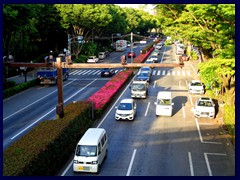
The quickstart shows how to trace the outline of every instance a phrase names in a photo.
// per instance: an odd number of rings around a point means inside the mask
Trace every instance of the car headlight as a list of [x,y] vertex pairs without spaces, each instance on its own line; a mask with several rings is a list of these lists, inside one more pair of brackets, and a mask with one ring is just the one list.
[[98,164],[98,161],[92,161],[92,164]]

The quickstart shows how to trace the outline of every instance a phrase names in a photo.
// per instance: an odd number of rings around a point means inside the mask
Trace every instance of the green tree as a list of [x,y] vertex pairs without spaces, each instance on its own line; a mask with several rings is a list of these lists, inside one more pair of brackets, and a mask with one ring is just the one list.
[[235,105],[235,59],[213,59],[203,63],[199,63],[200,73],[201,71],[200,75],[201,79],[207,84],[208,82],[212,87],[220,92],[225,93],[225,100],[228,106],[229,105]]

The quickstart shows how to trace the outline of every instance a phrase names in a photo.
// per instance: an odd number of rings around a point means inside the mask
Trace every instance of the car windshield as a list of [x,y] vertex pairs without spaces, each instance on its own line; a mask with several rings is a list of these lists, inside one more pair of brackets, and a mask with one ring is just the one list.
[[119,110],[132,110],[132,104],[130,103],[120,103],[118,107]]
[[212,107],[213,105],[211,101],[199,101],[197,105],[199,106]]
[[132,87],[133,92],[135,89],[135,91],[138,90],[144,90],[144,86],[145,88],[144,84],[133,84]]
[[192,81],[191,86],[201,86],[201,83],[199,82],[193,82]]
[[148,74],[146,73],[141,73],[137,76],[144,77],[148,77]]
[[77,148],[76,152],[76,156],[88,156],[86,157],[92,156],[90,157],[96,156],[97,152],[97,146],[82,145],[78,145]]
[[150,69],[148,68],[141,68],[141,71],[150,71]]
[[158,99],[157,101],[157,105],[171,105],[171,100],[169,99]]

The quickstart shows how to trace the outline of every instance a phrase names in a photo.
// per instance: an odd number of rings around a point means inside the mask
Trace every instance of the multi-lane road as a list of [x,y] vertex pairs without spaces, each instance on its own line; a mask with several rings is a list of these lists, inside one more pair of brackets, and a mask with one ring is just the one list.
[[[199,119],[194,117],[192,108],[199,95],[189,95],[187,89],[187,83],[191,80],[197,78],[196,71],[190,62],[186,62],[184,68],[154,68],[149,88],[149,93],[147,99],[136,99],[137,107],[137,113],[134,121],[115,121],[114,116],[115,112],[115,108],[121,99],[131,97],[129,86],[131,82],[122,91],[117,99],[107,111],[104,117],[101,118],[96,126],[106,129],[108,135],[109,145],[108,156],[102,166],[99,174],[80,173],[74,174],[72,168],[73,153],[69,155],[69,160],[58,175],[65,176],[98,176],[207,176],[235,176],[235,151],[229,142],[220,133],[218,125],[212,120],[203,118]],[[20,137],[28,132],[34,126],[41,121],[54,119],[56,116],[55,109],[57,102],[57,86],[37,86],[3,101],[3,147],[4,149]],[[80,100],[85,100],[104,85],[110,78],[100,78],[100,69],[71,69],[69,80],[64,82],[64,103]],[[174,108],[172,117],[155,117],[155,104],[157,93],[162,90],[167,91],[171,91],[173,95]],[[166,46],[161,49],[159,57],[159,63],[175,63],[177,58],[175,54],[174,46]],[[122,54],[126,54],[128,50],[124,52],[114,52],[106,59],[99,63],[113,63],[120,62],[120,58]],[[133,48],[138,55],[144,45],[137,45]],[[123,70],[120,68],[115,71]]]

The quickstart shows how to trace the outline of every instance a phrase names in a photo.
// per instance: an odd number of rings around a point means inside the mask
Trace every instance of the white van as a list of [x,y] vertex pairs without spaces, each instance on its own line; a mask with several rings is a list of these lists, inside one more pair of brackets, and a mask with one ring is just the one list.
[[107,134],[104,128],[89,128],[82,137],[78,143],[76,147],[75,153],[73,161],[73,171],[76,172],[86,172],[99,173],[100,167],[103,161],[107,156],[108,148],[108,143]]
[[172,116],[172,111],[174,103],[172,103],[172,96],[171,92],[163,91],[159,91],[161,92],[158,92],[157,98],[157,102],[155,102],[156,108],[156,116],[162,115],[163,116]]
[[101,59],[105,59],[106,57],[106,53],[104,52],[99,52],[98,54],[98,58]]

